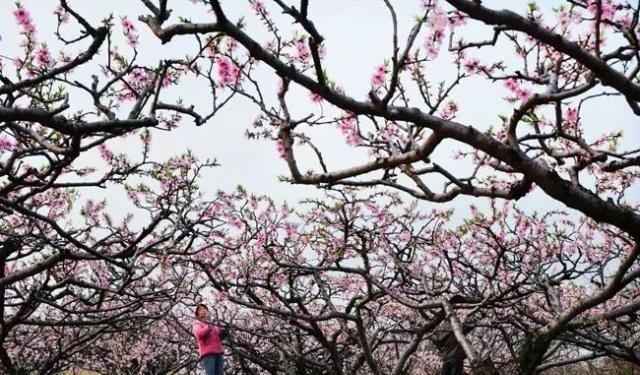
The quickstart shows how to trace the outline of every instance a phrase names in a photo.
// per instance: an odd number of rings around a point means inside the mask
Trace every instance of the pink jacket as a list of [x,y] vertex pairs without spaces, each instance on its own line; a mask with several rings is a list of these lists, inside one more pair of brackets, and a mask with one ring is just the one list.
[[212,354],[220,354],[224,353],[224,347],[222,343],[222,330],[220,327],[197,320],[194,320],[192,326],[192,330],[197,342],[200,357]]

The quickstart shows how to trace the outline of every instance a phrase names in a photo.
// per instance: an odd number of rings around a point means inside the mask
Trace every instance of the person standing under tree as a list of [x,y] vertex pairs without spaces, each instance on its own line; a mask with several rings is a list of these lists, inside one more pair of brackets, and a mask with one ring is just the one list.
[[205,371],[205,375],[223,375],[224,371],[224,348],[222,341],[225,336],[225,330],[217,325],[212,324],[209,320],[209,311],[206,305],[201,304],[197,306],[195,311],[196,319],[193,321],[192,330],[197,342],[199,354]]
[[[440,375],[464,375],[464,359],[467,357],[462,347],[455,336],[455,334],[449,322],[445,320],[441,323],[439,328],[434,333],[432,341],[440,352],[443,360],[443,364],[440,371]],[[463,325],[463,333],[466,334],[472,331],[474,327],[468,323]]]

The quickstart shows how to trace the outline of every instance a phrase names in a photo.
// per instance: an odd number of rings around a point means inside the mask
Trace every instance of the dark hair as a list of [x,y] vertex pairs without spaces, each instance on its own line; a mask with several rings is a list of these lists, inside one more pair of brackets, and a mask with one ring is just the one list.
[[200,310],[204,308],[205,309],[208,311],[209,310],[207,306],[203,304],[200,304],[196,307],[195,312],[195,316],[198,317],[198,314]]

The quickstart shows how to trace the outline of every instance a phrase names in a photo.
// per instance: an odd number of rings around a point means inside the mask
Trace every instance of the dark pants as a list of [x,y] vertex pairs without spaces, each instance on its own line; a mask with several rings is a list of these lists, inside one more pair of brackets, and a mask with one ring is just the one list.
[[463,360],[461,359],[462,360],[445,361],[442,367],[441,372],[442,375],[462,375],[463,373]]
[[202,359],[203,366],[205,370],[205,375],[224,375],[224,357],[223,352],[219,354],[212,354],[204,356]]

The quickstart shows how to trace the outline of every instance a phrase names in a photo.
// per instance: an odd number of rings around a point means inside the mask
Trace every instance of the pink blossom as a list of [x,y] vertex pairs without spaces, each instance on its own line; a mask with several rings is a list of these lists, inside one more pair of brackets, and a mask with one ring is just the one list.
[[352,115],[348,115],[342,119],[338,122],[338,126],[346,140],[347,144],[354,147],[360,145],[361,141],[361,138],[358,132],[356,120],[356,117]]
[[281,215],[283,219],[285,219],[289,216],[290,210],[290,208],[286,205],[288,204],[285,204],[280,207],[280,215]]
[[284,143],[282,139],[277,139],[276,143],[276,147],[278,154],[281,159],[285,159],[286,155],[286,153]]
[[136,206],[140,204],[140,200],[141,192],[138,190],[132,189],[128,189],[127,192],[127,196]]
[[296,50],[295,59],[298,62],[303,63],[307,63],[309,60],[311,56],[309,48],[307,44],[303,38],[299,38],[295,40],[294,41],[294,46]]
[[136,30],[135,26],[132,21],[128,18],[127,17],[123,17],[121,22],[122,26],[123,27],[125,32],[135,32]]
[[479,59],[475,58],[469,60],[464,64],[466,72],[470,74],[472,74],[476,73],[480,71],[480,63]]
[[99,216],[102,211],[106,206],[105,202],[97,203],[90,199],[86,203],[82,210],[82,214],[88,218],[92,223],[97,224],[99,223]]
[[132,73],[129,75],[131,79],[129,83],[135,86],[146,86],[149,82],[149,74],[147,74],[147,72],[142,69],[136,69],[130,72]]
[[314,103],[319,103],[323,101],[323,97],[319,94],[312,92],[309,95],[310,100]]
[[380,88],[385,83],[386,73],[386,69],[384,65],[379,65],[375,70],[374,74],[372,75],[371,82],[372,86],[376,89]]
[[182,120],[182,115],[178,113],[174,113],[170,118],[163,121],[163,122],[167,127],[168,129],[172,129],[176,127],[178,123]]
[[175,78],[168,72],[164,74],[161,79],[161,86],[163,87],[167,87],[174,83],[175,82]]
[[250,198],[249,203],[251,209],[255,211],[259,206],[259,201],[257,197],[252,195]]
[[17,8],[19,9],[14,10],[13,14],[16,21],[18,25],[22,27],[24,33],[28,34],[32,38],[36,30],[31,17],[28,11],[22,7]]
[[398,135],[399,128],[398,127],[395,123],[388,123],[385,127],[380,130],[378,134],[381,139],[386,141],[395,140],[397,139]]
[[238,45],[238,43],[235,39],[231,38],[226,38],[226,46],[229,53],[230,53],[236,50]]
[[578,119],[578,112],[577,108],[567,108],[564,114],[564,118],[568,123],[573,124],[577,123]]
[[256,245],[258,250],[259,250],[265,246],[267,240],[267,236],[265,232],[264,231],[260,231],[257,235],[256,240]]
[[205,50],[208,54],[209,57],[213,57],[217,53],[218,45],[218,40],[212,37],[210,37],[207,42]]
[[427,50],[428,58],[435,59],[438,55],[444,39],[444,30],[442,29],[440,30],[433,30],[431,34],[428,35],[425,41],[425,47]]
[[12,151],[15,147],[15,143],[10,139],[6,137],[0,137],[0,151]]
[[411,233],[407,230],[405,230],[401,232],[399,236],[400,241],[407,243],[411,238]]
[[525,101],[531,98],[532,94],[530,90],[521,88],[522,89],[518,89],[516,93],[516,98],[521,101]]
[[60,4],[54,11],[54,15],[55,13],[58,17],[61,23],[67,23],[69,19],[69,14]]
[[458,104],[453,101],[449,101],[441,112],[440,116],[445,119],[451,119],[455,117],[458,111],[458,106],[456,105]]
[[209,206],[209,208],[204,212],[205,217],[215,217],[219,212],[221,208],[221,205],[218,203],[214,203]]
[[296,236],[297,232],[297,226],[291,223],[285,223],[284,227],[285,231],[285,235],[290,238],[292,238]]
[[452,29],[458,26],[460,26],[466,24],[467,20],[468,17],[462,13],[458,11],[455,11],[451,17],[449,19],[449,24]]
[[127,87],[124,88],[124,89],[116,94],[116,98],[120,101],[127,101],[136,99],[136,95],[135,92]]
[[101,157],[106,161],[110,162],[114,160],[115,156],[113,152],[103,143],[98,146],[98,147]]
[[424,10],[429,12],[429,16],[425,25],[430,31],[425,40],[425,47],[427,51],[427,56],[432,59],[435,59],[438,55],[442,44],[445,38],[446,27],[450,24],[445,10],[439,6],[436,1],[423,2],[421,5]]
[[230,220],[230,225],[238,229],[242,229],[244,227],[244,223],[239,219],[238,218],[234,218]]
[[136,48],[139,43],[139,38],[135,26],[131,20],[127,17],[123,17],[121,21],[122,26],[124,30],[124,34],[127,38],[127,42],[132,48]]
[[[614,6],[611,1],[603,1],[601,5],[601,20],[613,20],[614,15],[616,10]],[[593,1],[588,7],[587,10],[593,14],[593,15],[597,15],[598,11],[597,2]]]
[[439,46],[436,46],[427,44],[427,45],[424,46],[427,48],[427,56],[432,60],[438,57],[439,53]]
[[17,68],[15,69],[22,69],[23,65],[24,65],[24,61],[23,60],[19,58],[15,58],[13,61],[13,65]]
[[275,52],[275,43],[273,41],[269,41],[265,44],[264,48],[268,51],[271,52]]
[[265,7],[262,1],[258,0],[253,0],[251,1],[250,2],[251,8],[257,13],[261,13],[265,11]]
[[582,18],[580,12],[577,8],[573,8],[569,10],[562,9],[558,13],[558,21],[560,25],[563,29],[567,29],[571,22],[576,23],[580,22]]
[[47,47],[44,43],[36,54],[36,62],[38,66],[44,68],[50,67],[54,64],[53,63],[51,56]]
[[519,85],[519,82],[514,78],[509,78],[504,81],[504,87],[508,89],[509,91],[514,92],[518,89]]
[[520,82],[514,78],[509,78],[504,81],[504,87],[514,94],[515,94],[515,98],[510,98],[507,100],[512,101],[517,100],[521,101],[525,101],[531,98],[532,94],[531,90],[520,86]]
[[617,21],[622,27],[627,28],[631,27],[633,20],[634,19],[630,16],[624,16],[619,18],[618,17]]
[[222,56],[223,57],[216,57],[216,63],[218,70],[218,80],[220,85],[225,86],[233,84],[237,84],[240,78],[240,69],[230,58]]
[[137,35],[133,33],[129,33],[127,36],[127,42],[130,47],[135,48],[138,46],[139,42],[138,37]]
[[449,22],[447,15],[443,8],[438,6],[434,6],[431,12],[427,21],[427,25],[434,31],[443,31],[447,26]]
[[562,28],[566,28],[570,23],[571,22],[571,18],[569,12],[565,10],[564,10],[560,12],[559,12],[558,16],[559,22]]

